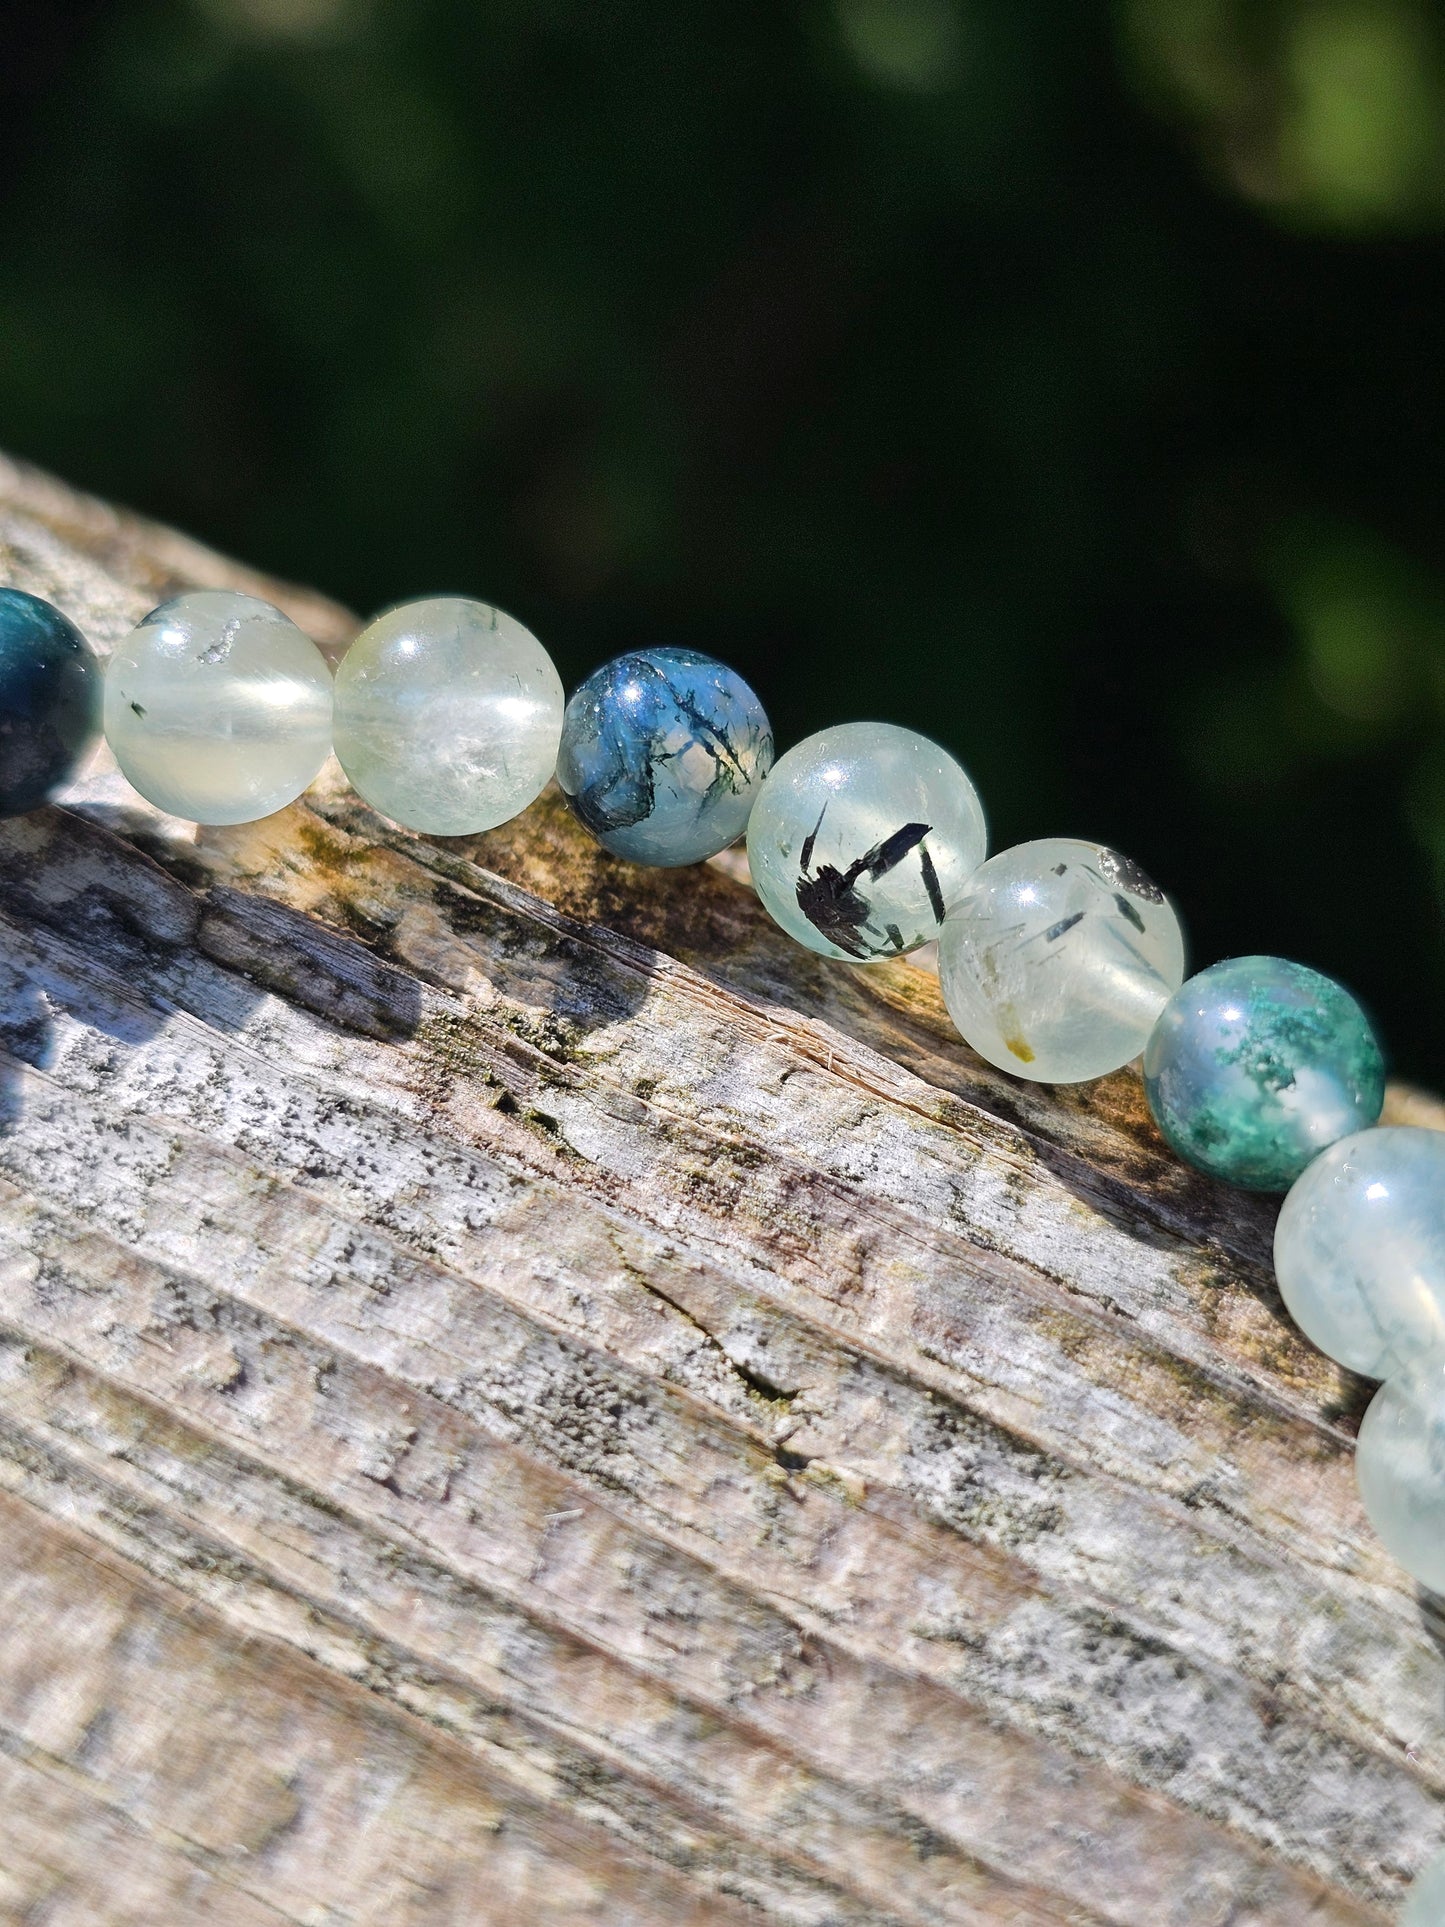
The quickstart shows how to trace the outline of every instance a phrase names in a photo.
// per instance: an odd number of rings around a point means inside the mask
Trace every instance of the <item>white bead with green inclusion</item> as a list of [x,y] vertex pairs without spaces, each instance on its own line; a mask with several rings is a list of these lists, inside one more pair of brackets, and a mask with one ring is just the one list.
[[1141,1053],[1161,1011],[1183,980],[1184,944],[1178,918],[1162,893],[1134,863],[1097,844],[1055,837],[1017,846],[994,856],[975,873],[947,918],[940,941],[940,977],[945,1003],[962,1036],[985,1060],[1023,1079],[1062,1083],[1092,1079],[1118,1069]]
[[805,946],[825,955],[860,963],[904,953],[937,936],[947,909],[986,852],[986,828],[977,792],[961,765],[940,746],[914,731],[885,723],[852,723],[825,730],[798,744],[777,762],[759,790],[749,821],[747,845],[752,878],[764,906],[783,929]]
[[258,598],[232,592],[201,590],[160,605],[117,647],[106,668],[104,718],[107,739],[126,778],[147,800],[164,811],[205,825],[235,824],[267,816],[293,801],[315,778],[331,747],[332,676],[318,647],[281,612]]
[[436,835],[468,835],[496,827],[525,809],[545,787],[556,766],[564,709],[563,686],[547,653],[524,625],[492,606],[461,597],[434,597],[398,606],[377,617],[355,640],[337,671],[334,740],[337,755],[353,787],[382,814],[405,827]]

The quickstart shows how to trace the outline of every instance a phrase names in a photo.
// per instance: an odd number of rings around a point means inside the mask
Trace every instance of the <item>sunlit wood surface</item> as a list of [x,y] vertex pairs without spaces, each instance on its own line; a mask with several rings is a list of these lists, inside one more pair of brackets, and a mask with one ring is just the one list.
[[[1368,1390],[1315,1355],[1283,1317],[1269,1270],[1270,1205],[1199,1181],[1162,1152],[1132,1074],[1057,1094],[999,1078],[952,1037],[933,977],[906,962],[857,972],[792,948],[723,868],[643,874],[602,857],[550,798],[494,836],[431,844],[379,822],[331,772],[304,803],[261,825],[199,834],[145,812],[102,764],[64,808],[0,826],[0,1918],[34,1927],[520,1923],[1292,1927],[1381,1923],[1445,1829],[1443,1622],[1374,1542],[1354,1496],[1350,1442]],[[60,600],[105,648],[162,595],[198,582],[262,586],[330,647],[349,633],[346,613],[0,463],[0,577]],[[1445,1125],[1428,1100],[1395,1093],[1395,1110]]]

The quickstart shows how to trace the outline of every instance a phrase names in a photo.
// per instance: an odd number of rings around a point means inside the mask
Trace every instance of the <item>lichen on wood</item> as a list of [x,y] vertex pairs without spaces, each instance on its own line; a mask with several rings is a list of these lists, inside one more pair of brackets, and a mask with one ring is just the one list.
[[[603,857],[551,797],[489,837],[428,842],[377,820],[330,769],[302,803],[262,824],[196,834],[141,807],[103,760],[65,803],[0,830],[0,1918],[70,1927],[133,1923],[724,1923],[1355,1927],[1382,1921],[1445,1832],[1443,1621],[1373,1540],[1353,1492],[1351,1439],[1369,1389],[1315,1354],[1285,1318],[1268,1267],[1272,1205],[1209,1185],[1164,1152],[1130,1072],[1078,1091],[1011,1084],[957,1043],[930,975],[904,961],[856,971],[791,947],[725,868],[645,873]],[[0,465],[0,574],[62,603],[105,648],[156,599],[197,582],[270,593],[334,653],[350,618],[16,465]],[[1445,1125],[1428,1098],[1395,1092],[1395,1112]]]

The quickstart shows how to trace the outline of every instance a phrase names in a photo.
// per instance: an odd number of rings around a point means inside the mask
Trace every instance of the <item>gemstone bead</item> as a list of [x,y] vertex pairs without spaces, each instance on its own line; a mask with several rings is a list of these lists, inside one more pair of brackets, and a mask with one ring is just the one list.
[[810,949],[834,957],[863,962],[906,952],[937,936],[947,911],[986,852],[986,826],[977,793],[960,764],[937,744],[910,730],[885,723],[851,723],[819,732],[781,757],[761,788],[748,827],[748,854],[753,880],[763,904],[784,930]]
[[1144,1053],[1144,1080],[1150,1107],[1166,1139],[1180,1156],[1211,1175],[1248,1188],[1284,1191],[1318,1153],[1339,1139],[1376,1122],[1384,1099],[1384,1067],[1378,1043],[1360,1006],[1338,983],[1304,966],[1276,958],[1254,956],[1218,963],[1187,981],[1162,1012]]
[[1399,1921],[1399,1927],[1445,1927],[1445,1853],[1441,1853],[1429,1864],[1412,1887]]
[[494,828],[524,810],[544,788],[555,769],[564,707],[564,689],[548,654],[522,623],[485,603],[458,597],[434,597],[403,604],[380,615],[357,636],[336,673],[334,749],[354,789],[382,814],[405,827],[436,836],[472,834]]
[[18,589],[0,587],[0,816],[13,816],[35,808],[69,780],[95,745],[100,727],[103,682],[101,669],[80,631],[54,605]]
[[1445,1594],[1445,1347],[1417,1354],[1378,1390],[1361,1425],[1356,1454],[1356,1474],[1366,1512],[1387,1549],[1417,1580],[1434,1591]]
[[222,590],[185,594],[159,606],[119,645],[106,668],[104,728],[121,770],[136,790],[160,810],[207,825],[233,824],[265,817],[291,802],[312,782],[329,752],[332,696],[330,670],[316,645],[278,609],[252,596]]
[[1056,837],[1017,846],[992,857],[972,875],[943,926],[939,955],[942,992],[951,1017],[966,1041],[990,1063],[1026,1079],[1066,1083],[1096,1078],[1129,1062],[1142,1051],[1165,1004],[1184,979],[1184,941],[1178,918],[1160,890],[1128,859],[1094,844]]
[[572,810],[609,852],[638,863],[668,867],[696,863],[729,846],[744,832],[755,796],[773,763],[773,739],[767,716],[753,691],[734,671],[705,655],[680,647],[662,647],[622,655],[591,675],[567,702],[556,769],[559,785]]
[[1320,1349],[1338,1362],[1373,1378],[1387,1378],[1423,1349],[1445,1345],[1445,1133],[1411,1127],[1383,1127],[1356,1133],[1337,1142],[1310,1164],[1287,1196],[1275,1232],[1275,1266],[1281,1292],[1293,1318]]

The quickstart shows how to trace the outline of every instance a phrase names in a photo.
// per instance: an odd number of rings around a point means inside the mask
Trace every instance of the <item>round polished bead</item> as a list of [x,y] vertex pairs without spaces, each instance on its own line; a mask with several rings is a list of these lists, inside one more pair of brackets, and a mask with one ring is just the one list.
[[884,723],[853,723],[825,730],[801,742],[780,759],[762,786],[748,826],[748,854],[753,880],[765,907],[781,927],[805,946],[829,956],[861,962],[904,953],[937,936],[946,912],[986,853],[986,828],[977,792],[959,763],[936,743],[910,730]]
[[1137,866],[1109,849],[1076,840],[1053,838],[1020,845],[993,856],[973,874],[943,926],[939,954],[941,986],[950,1015],[965,1040],[987,1061],[1025,1079],[1070,1083],[1095,1078],[1127,1064],[1142,1051],[1165,1004],[1184,979],[1184,942],[1178,918],[1163,894]]
[[100,727],[103,682],[101,669],[80,631],[54,605],[18,589],[0,587],[0,816],[13,816],[37,807],[72,777],[95,745]]
[[204,824],[232,824],[264,817],[292,802],[314,779],[329,752],[332,694],[329,667],[314,643],[279,610],[253,596],[225,591],[201,591],[183,595],[159,606],[119,645],[106,668],[104,729],[122,771],[135,790],[163,811]]
[[1413,1885],[1397,1927],[1445,1927],[1445,1852],[1431,1862]]
[[1309,1338],[1334,1360],[1370,1377],[1386,1378],[1421,1350],[1445,1345],[1445,1133],[1413,1127],[1383,1127],[1356,1133],[1337,1142],[1311,1163],[1286,1197],[1276,1228],[1274,1250],[1277,1281],[1292,1316]]
[[1416,1355],[1378,1390],[1361,1425],[1356,1456],[1356,1472],[1363,1503],[1373,1526],[1392,1555],[1423,1585],[1445,1594],[1445,1348],[1436,1348]]
[[1318,1153],[1340,1138],[1376,1122],[1384,1095],[1384,1067],[1379,1047],[1361,1007],[1341,986],[1316,971],[1281,959],[1255,956],[1218,963],[1187,981],[1166,1006],[1146,1046],[1143,1069],[1149,1104],[1164,1136],[1181,1157],[1213,1176],[1249,1188],[1284,1191]]
[[626,654],[603,666],[584,682],[567,703],[557,761],[557,782],[574,813],[610,853],[643,864],[670,867],[698,862],[729,846],[744,832],[756,794],[773,763],[773,739],[767,716],[753,691],[734,671],[705,655],[676,646]]
[[511,616],[482,602],[451,596],[422,599],[395,607],[378,616],[355,639],[337,671],[334,740],[336,753],[354,789],[382,814],[407,828],[434,835],[465,835],[492,829],[524,810],[544,788],[555,769],[564,707],[564,690],[550,658],[532,634]]

